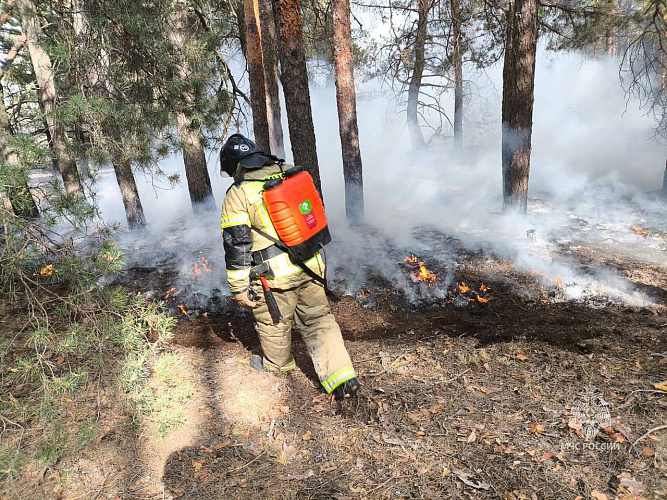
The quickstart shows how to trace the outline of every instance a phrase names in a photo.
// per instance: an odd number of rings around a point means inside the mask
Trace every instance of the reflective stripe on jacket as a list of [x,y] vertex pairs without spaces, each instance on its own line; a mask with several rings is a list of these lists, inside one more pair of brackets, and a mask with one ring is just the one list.
[[[248,290],[250,270],[252,263],[252,253],[267,248],[274,243],[251,229],[251,225],[278,239],[278,235],[271,221],[262,195],[264,182],[272,178],[282,177],[281,168],[276,164],[272,164],[258,169],[250,170],[239,167],[234,177],[237,181],[226,193],[222,208],[221,223],[229,288],[233,295]],[[310,279],[299,266],[292,263],[286,253],[280,253],[267,261],[273,272],[273,278],[267,278],[269,287],[279,289],[288,289],[301,285]],[[319,253],[309,260],[305,264],[319,275],[324,276],[324,263]],[[291,165],[283,165],[283,170],[288,170]]]

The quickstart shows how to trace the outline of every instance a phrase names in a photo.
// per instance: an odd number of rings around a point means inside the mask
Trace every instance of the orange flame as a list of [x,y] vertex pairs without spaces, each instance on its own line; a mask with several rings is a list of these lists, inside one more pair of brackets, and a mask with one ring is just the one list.
[[488,303],[489,301],[489,300],[485,298],[478,295],[477,297],[477,301],[481,303]]
[[202,266],[206,273],[211,273],[212,271],[209,267],[209,263],[207,259],[206,258],[202,256],[200,260],[204,263],[203,264]]
[[43,276],[52,276],[54,269],[52,264],[49,264],[41,269],[40,271],[40,275]]
[[462,282],[458,285],[460,293],[464,294],[469,292],[470,290],[470,288],[464,283],[466,282]]
[[649,236],[650,234],[650,232],[638,226],[634,225],[630,227],[637,235],[642,236]]
[[169,299],[173,291],[177,290],[176,289],[175,287],[171,287],[168,291],[164,296],[164,300],[165,300]]
[[489,290],[490,288],[486,286],[483,284],[481,284],[480,289],[480,291],[485,292]]
[[432,273],[424,266],[424,262],[419,262],[419,272],[415,275],[415,279],[424,281],[430,284],[435,282],[437,278],[437,275]]
[[198,263],[196,261],[194,264],[194,275],[197,276],[201,275],[201,270]]
[[182,305],[178,305],[178,307],[182,313],[183,315],[187,315],[187,312],[183,305],[181,304]]
[[418,259],[413,253],[411,256],[407,257],[404,258],[405,263],[406,262],[415,264],[418,263]]

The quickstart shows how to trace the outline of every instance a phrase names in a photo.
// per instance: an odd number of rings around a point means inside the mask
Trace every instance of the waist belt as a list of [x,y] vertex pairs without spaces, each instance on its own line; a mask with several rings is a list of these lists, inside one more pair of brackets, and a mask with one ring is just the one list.
[[252,253],[252,261],[255,266],[259,265],[278,255],[283,253],[283,250],[279,249],[275,244],[266,248]]

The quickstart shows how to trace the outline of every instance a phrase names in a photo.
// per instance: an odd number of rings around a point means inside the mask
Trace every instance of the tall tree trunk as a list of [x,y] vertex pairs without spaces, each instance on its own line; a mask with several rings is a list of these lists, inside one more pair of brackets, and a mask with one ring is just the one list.
[[461,32],[462,24],[460,0],[451,0],[451,4],[452,22],[454,38],[454,49],[453,53],[454,63],[454,81],[455,85],[454,108],[454,149],[459,150],[463,147],[463,76],[462,65],[461,42]]
[[663,183],[662,190],[663,194],[667,196],[667,160],[666,162],[666,166],[663,178]]
[[145,226],[145,218],[142,205],[140,200],[134,175],[132,169],[129,159],[116,157],[112,161],[118,185],[120,189],[122,199],[129,228],[134,229]]
[[270,151],[269,128],[267,113],[267,100],[262,49],[262,40],[260,24],[258,0],[244,0],[244,13],[246,28],[247,50],[247,61],[250,89],[250,95],[253,120],[254,140],[258,147],[265,152]]
[[608,55],[612,56],[615,54],[614,39],[615,38],[614,33],[615,4],[615,0],[607,0],[607,2],[609,9],[606,32],[606,50]]
[[[193,119],[190,114],[196,107],[195,96],[190,92],[186,90],[183,95],[185,105],[183,109],[177,110],[177,120],[181,142],[181,146],[187,182],[192,206],[195,213],[204,210],[214,210],[216,206],[207,165],[202,131],[200,123]],[[170,40],[174,46],[175,50],[184,52],[188,42],[188,30],[186,13],[183,9],[174,11],[171,21],[172,28],[169,33]],[[186,57],[182,57],[178,69],[178,77],[182,82],[186,82],[192,70]]]
[[216,209],[216,204],[207,167],[205,150],[202,139],[201,127],[197,124],[183,112],[179,112],[177,118],[182,145],[182,151],[184,162],[186,175],[190,197],[193,209],[196,213],[201,210],[212,210]]
[[534,96],[535,65],[538,29],[538,0],[515,0],[510,3],[503,74],[502,135],[502,157],[503,191],[504,198],[503,211],[516,211],[522,213],[527,212],[527,197],[530,167],[532,123]]
[[418,107],[420,90],[425,63],[425,46],[427,30],[427,23],[429,4],[429,0],[416,0],[418,8],[418,21],[414,49],[414,64],[408,90],[407,111],[407,124],[411,139],[413,149],[419,149],[423,148],[425,144],[418,117]]
[[285,158],[284,140],[281,119],[281,108],[279,94],[279,82],[278,60],[276,27],[271,0],[259,0],[259,7],[264,71],[267,105],[267,117],[269,132],[270,152],[281,158]]
[[43,106],[48,127],[55,154],[65,187],[67,193],[73,195],[84,195],[75,158],[69,149],[68,140],[65,127],[56,117],[56,105],[57,97],[55,83],[55,75],[49,54],[43,48],[40,40],[41,28],[32,4],[29,0],[15,0],[22,22],[22,26],[26,39],[32,65],[40,90],[40,95]]
[[295,164],[304,166],[312,176],[316,187],[321,194],[321,184],[310,98],[307,70],[303,43],[302,22],[299,0],[275,0],[278,6],[280,33],[279,39],[281,72],[281,78],[288,120],[288,126],[291,146]]
[[[28,186],[27,180],[27,176],[23,175],[13,181],[15,185],[8,189],[6,194],[14,213],[18,216],[31,218],[39,215],[38,208]],[[12,134],[9,118],[5,105],[3,89],[0,85],[0,161],[12,167],[19,169],[20,165],[19,159],[15,151],[11,149],[9,142]]]
[[350,0],[333,0],[332,6],[333,12],[333,37],[335,80],[339,126],[342,150],[343,168],[345,187],[345,205],[347,218],[354,221],[359,221],[363,218],[364,210],[362,164],[359,144],[353,64],[350,16]]

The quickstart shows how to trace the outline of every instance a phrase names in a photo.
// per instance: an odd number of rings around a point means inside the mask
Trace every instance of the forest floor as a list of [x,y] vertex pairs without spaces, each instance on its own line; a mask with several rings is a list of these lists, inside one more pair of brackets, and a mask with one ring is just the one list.
[[[164,415],[138,413],[112,382],[115,368],[64,399],[65,430],[47,435],[44,425],[27,427],[3,416],[0,498],[126,499],[291,498],[378,499],[393,498],[614,499],[667,498],[667,269],[627,251],[613,251],[613,241],[605,247],[571,244],[560,249],[583,269],[613,269],[631,299],[636,291],[651,300],[637,307],[611,300],[591,289],[578,291],[581,300],[571,301],[573,287],[559,278],[519,270],[512,262],[484,252],[455,249],[458,264],[444,269],[439,261],[426,259],[428,268],[437,275],[433,286],[414,279],[420,264],[398,261],[395,271],[404,275],[407,288],[400,288],[370,270],[362,287],[332,306],[362,384],[360,396],[337,403],[322,392],[302,339],[295,333],[292,347],[299,370],[283,376],[252,371],[248,357],[260,347],[249,315],[217,297],[216,308],[182,312],[177,300],[166,305],[179,319],[171,345],[163,352],[146,384],[157,398],[181,394],[182,407],[165,406]],[[127,285],[158,298],[168,289],[175,274],[157,263],[127,276]],[[24,311],[2,302],[0,309],[0,335],[20,340]],[[591,419],[602,425],[594,439],[585,441],[581,421],[573,417],[595,390],[606,403],[593,399]],[[0,381],[0,396],[16,406],[31,396],[28,386]],[[666,236],[634,236],[639,244],[665,245]],[[38,460],[19,460],[19,450],[33,449]],[[429,236],[440,251],[449,242]]]
[[[321,391],[302,339],[296,333],[292,346],[299,369],[285,376],[252,371],[247,360],[260,347],[248,313],[182,315],[170,348],[183,382],[192,389],[180,423],[162,439],[154,422],[127,411],[122,394],[93,385],[71,397],[71,422],[95,420],[97,433],[74,453],[45,468],[29,467],[19,476],[0,482],[0,498],[127,499],[299,498],[368,499],[402,498],[607,499],[667,498],[667,273],[664,267],[588,248],[580,259],[615,267],[622,276],[653,297],[655,305],[643,307],[558,300],[561,283],[547,284],[537,276],[515,270],[508,261],[479,253],[466,256],[465,263],[456,269],[450,296],[419,308],[378,279],[332,306],[363,387],[358,397],[334,403]],[[573,411],[587,389],[596,388],[607,403],[594,417],[601,421],[606,407],[611,415],[592,441],[585,441]],[[3,441],[39,440],[39,436],[4,421]],[[176,379],[152,377],[150,383],[172,389]],[[6,309],[0,320],[7,322],[18,312]],[[463,294],[461,283],[473,290]]]

